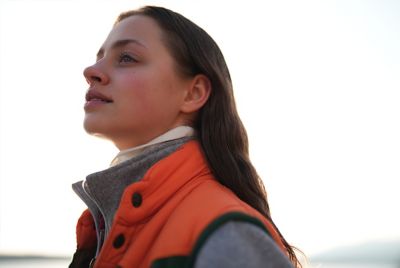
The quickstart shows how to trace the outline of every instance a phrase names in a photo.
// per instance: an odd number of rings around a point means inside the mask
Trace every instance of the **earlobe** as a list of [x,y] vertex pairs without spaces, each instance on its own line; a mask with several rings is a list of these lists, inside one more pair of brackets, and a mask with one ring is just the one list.
[[199,74],[194,77],[190,86],[186,92],[184,102],[180,110],[185,113],[190,113],[195,112],[201,109],[207,101],[210,95],[212,89],[210,80],[204,74]]

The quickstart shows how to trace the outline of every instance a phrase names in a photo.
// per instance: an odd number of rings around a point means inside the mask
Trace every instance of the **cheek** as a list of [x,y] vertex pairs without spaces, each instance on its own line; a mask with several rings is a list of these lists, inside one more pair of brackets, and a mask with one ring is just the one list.
[[125,104],[127,103],[131,103],[131,106],[136,106],[140,104],[146,99],[148,84],[145,79],[137,75],[133,74],[131,75],[124,78],[126,79],[121,79],[119,88],[121,89],[119,93],[121,99]]
[[126,79],[120,81],[122,82],[120,95],[121,107],[124,111],[127,116],[134,116],[136,120],[146,119],[147,118],[156,112],[159,107],[157,104],[157,95],[155,94],[156,88],[153,81],[142,76],[137,75],[133,75]]
[[138,71],[125,76],[120,81],[120,85],[123,90],[120,97],[123,102],[123,109],[138,120],[153,120],[162,119],[176,113],[178,99],[181,97],[178,96],[179,86],[174,79],[171,79],[171,74],[166,70],[162,71],[157,69],[157,71],[147,69],[145,72]]

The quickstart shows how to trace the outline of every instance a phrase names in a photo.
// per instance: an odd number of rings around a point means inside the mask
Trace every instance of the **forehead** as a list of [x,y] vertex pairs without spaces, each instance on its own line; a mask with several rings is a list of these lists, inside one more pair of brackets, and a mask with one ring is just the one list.
[[155,46],[161,43],[162,33],[161,29],[155,21],[151,18],[146,16],[140,15],[134,15],[124,19],[115,25],[111,31],[103,44],[102,48],[107,49],[111,45],[119,40],[130,39],[136,40],[141,43],[146,47],[150,47]]

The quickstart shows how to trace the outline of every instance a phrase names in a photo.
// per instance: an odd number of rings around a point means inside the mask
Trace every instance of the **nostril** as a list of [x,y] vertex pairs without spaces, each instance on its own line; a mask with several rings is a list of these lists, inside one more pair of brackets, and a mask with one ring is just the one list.
[[98,82],[102,82],[102,79],[98,76],[91,76],[91,80]]

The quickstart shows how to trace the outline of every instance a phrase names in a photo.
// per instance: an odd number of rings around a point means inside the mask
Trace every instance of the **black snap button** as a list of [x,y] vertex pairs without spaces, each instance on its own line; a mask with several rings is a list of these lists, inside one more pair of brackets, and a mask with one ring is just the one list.
[[124,243],[125,242],[125,238],[123,234],[119,234],[114,240],[113,243],[113,247],[117,249],[121,247]]
[[141,194],[136,192],[136,194],[135,192],[132,196],[132,203],[134,207],[140,207],[140,206],[142,203],[142,198]]

